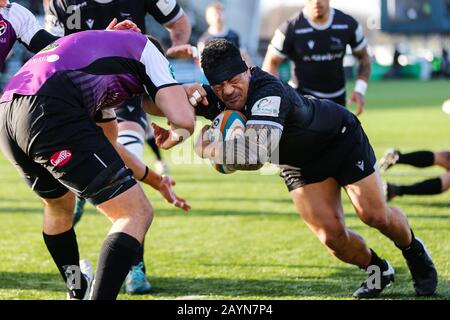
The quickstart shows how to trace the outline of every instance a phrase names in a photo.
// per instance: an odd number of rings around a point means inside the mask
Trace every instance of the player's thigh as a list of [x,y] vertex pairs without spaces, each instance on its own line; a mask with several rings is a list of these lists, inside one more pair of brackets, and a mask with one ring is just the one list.
[[97,209],[107,216],[113,223],[120,219],[128,218],[132,218],[142,223],[149,224],[153,216],[151,205],[140,185],[136,183],[136,185],[119,195],[97,206]]
[[435,165],[438,165],[446,169],[446,170],[450,170],[450,151],[439,151],[434,153],[435,159]]
[[[5,156],[13,165],[30,188],[41,198],[50,200],[58,199],[67,194],[69,190],[59,182],[43,167],[32,160],[18,144],[16,140],[17,136],[13,129],[18,126],[13,120],[12,109],[16,106],[12,103],[10,104],[2,104],[0,111],[0,149]],[[28,136],[29,132],[22,127],[19,131]]]
[[378,172],[374,172],[373,174],[363,179],[345,187],[348,195],[356,212],[362,221],[372,226],[384,226],[387,222],[387,216],[388,208],[383,193],[382,186],[382,182]]
[[290,192],[292,198],[298,212],[307,225],[320,237],[325,237],[331,234],[339,234],[345,231],[345,225],[341,197],[340,186],[332,177],[321,182],[305,185]]
[[[60,100],[47,97],[41,97],[29,107],[30,115],[21,115],[16,122],[25,126],[29,126],[31,135],[28,139],[17,139],[23,142],[21,149],[26,151],[29,158],[49,172],[51,176],[78,196],[86,199],[96,206],[119,195],[135,185],[136,181],[132,177],[132,172],[125,165],[119,155],[103,133],[102,129],[98,127],[82,106],[72,105]],[[32,107],[38,105],[37,111]]]

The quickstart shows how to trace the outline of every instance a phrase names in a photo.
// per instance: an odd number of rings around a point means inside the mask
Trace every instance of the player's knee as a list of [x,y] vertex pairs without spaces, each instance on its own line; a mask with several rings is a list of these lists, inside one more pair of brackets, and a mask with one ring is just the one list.
[[74,208],[75,204],[75,196],[73,193],[69,192],[67,194],[59,198],[55,199],[42,199],[43,203],[44,203],[45,209],[46,214],[53,214],[62,215],[60,214],[68,215],[72,215],[73,213]]
[[435,157],[436,157],[436,163],[440,165],[448,170],[450,170],[450,152],[448,151],[441,151],[437,153]]
[[389,208],[385,206],[378,208],[372,208],[368,209],[360,215],[361,217],[362,222],[371,227],[379,230],[384,228],[387,227],[389,221],[388,220],[388,214]]
[[319,238],[320,240],[325,246],[334,251],[337,252],[342,249],[347,245],[349,239],[348,234],[344,226],[339,226],[341,227],[336,227],[324,229],[320,231]]

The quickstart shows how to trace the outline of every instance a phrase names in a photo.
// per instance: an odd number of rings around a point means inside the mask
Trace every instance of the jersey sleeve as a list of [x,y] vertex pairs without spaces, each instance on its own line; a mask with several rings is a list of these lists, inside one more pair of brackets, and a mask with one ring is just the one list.
[[164,56],[151,41],[147,40],[147,42],[142,54],[140,62],[144,65],[145,69],[145,73],[143,81],[145,88],[147,92],[154,101],[157,91],[163,88],[171,86],[178,85],[178,83],[175,79],[172,67],[168,60]]
[[281,58],[287,58],[291,50],[293,39],[292,32],[292,26],[289,20],[283,23],[275,32],[270,44],[269,47],[270,52]]
[[351,32],[349,45],[351,46],[353,52],[357,52],[363,49],[367,46],[367,41],[364,34],[362,26],[353,18],[349,17],[351,19],[350,28],[350,32]]
[[35,17],[29,10],[22,6],[16,3],[12,3],[10,10],[10,22],[16,32],[17,38],[27,46],[30,44],[31,40],[42,28],[37,21]]
[[60,37],[64,36],[65,32],[64,24],[65,20],[65,10],[64,6],[62,2],[58,0],[49,0],[48,6],[45,6],[45,30],[50,33],[56,36]]
[[252,99],[252,103],[248,106],[251,108],[250,117],[247,122],[247,125],[267,125],[276,127],[283,131],[285,123],[292,106],[288,97],[287,97],[281,84],[275,84],[271,83],[261,87]]
[[170,24],[176,21],[184,15],[182,8],[177,4],[176,0],[145,0],[145,8],[147,12],[155,18],[160,24],[165,25]]
[[207,93],[206,99],[207,98],[209,104],[206,106],[200,103],[196,108],[195,106],[195,112],[197,116],[201,116],[207,119],[212,120],[218,116],[225,108],[224,104],[220,101],[214,93],[211,87],[207,85],[203,85],[203,87]]

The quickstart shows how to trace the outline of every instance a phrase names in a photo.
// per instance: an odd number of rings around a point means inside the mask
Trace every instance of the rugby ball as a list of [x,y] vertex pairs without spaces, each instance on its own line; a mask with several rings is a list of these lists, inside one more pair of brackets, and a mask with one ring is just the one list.
[[[208,137],[211,142],[223,142],[228,140],[232,140],[237,137],[244,136],[246,124],[246,118],[241,112],[235,111],[226,110],[220,114],[213,120],[210,128],[208,131]],[[218,172],[225,174],[229,174],[235,172],[235,170],[230,169],[224,164],[215,164],[213,161],[212,164]]]
[[443,104],[442,108],[443,112],[449,115],[450,115],[450,99],[448,100],[446,100]]

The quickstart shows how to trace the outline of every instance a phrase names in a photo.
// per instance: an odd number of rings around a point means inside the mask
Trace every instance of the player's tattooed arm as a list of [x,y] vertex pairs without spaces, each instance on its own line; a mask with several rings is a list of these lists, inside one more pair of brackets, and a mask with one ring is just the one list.
[[245,135],[223,143],[216,143],[208,144],[207,139],[207,135],[204,129],[202,133],[204,143],[197,142],[195,150],[198,155],[204,158],[208,158],[216,163],[225,164],[229,169],[248,171],[258,170],[267,162],[276,160],[277,152],[282,133],[282,129],[269,125],[251,124],[246,127]]
[[371,74],[371,59],[366,48],[363,49],[359,51],[353,53],[357,59],[359,63],[357,74],[357,78],[365,81],[368,82]]

